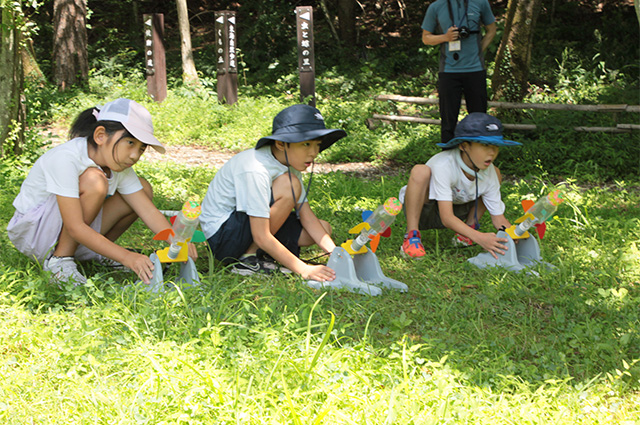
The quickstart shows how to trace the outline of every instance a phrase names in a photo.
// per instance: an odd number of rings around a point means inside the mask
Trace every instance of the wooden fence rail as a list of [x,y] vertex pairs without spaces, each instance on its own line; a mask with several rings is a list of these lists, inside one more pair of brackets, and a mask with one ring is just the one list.
[[[492,108],[513,109],[526,109],[568,111],[623,113],[621,112],[640,113],[640,105],[629,105],[625,104],[613,105],[589,105],[567,104],[548,104],[504,102],[489,101],[488,106]],[[411,122],[423,124],[428,124],[439,125],[441,120],[404,115],[395,115],[373,114],[371,119],[392,122]],[[420,105],[438,105],[438,98],[433,98],[415,97],[396,95],[379,95],[374,98],[375,100],[408,103]],[[636,130],[640,130],[640,124],[617,124],[616,127],[591,127],[581,126],[573,127],[573,131],[588,132],[626,133]],[[506,129],[517,130],[536,130],[542,127],[535,124],[512,124],[504,123],[503,125]],[[463,99],[462,104],[466,104]]]

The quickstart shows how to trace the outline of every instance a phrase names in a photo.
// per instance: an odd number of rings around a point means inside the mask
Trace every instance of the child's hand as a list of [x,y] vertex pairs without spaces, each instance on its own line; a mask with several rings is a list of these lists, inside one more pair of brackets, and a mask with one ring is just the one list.
[[188,255],[194,262],[197,260],[198,256],[197,249],[195,245],[196,244],[190,243],[188,245]]
[[149,284],[151,279],[153,276],[154,264],[148,256],[140,254],[133,252],[129,252],[123,264],[124,265],[134,271],[138,276],[145,284]]
[[492,255],[496,259],[498,259],[497,253],[503,255],[508,248],[506,244],[508,240],[505,238],[499,238],[493,233],[481,233],[481,236],[477,238],[476,242]]
[[321,265],[306,265],[305,269],[300,273],[304,279],[315,280],[320,282],[331,281],[335,280],[335,271],[327,266]]

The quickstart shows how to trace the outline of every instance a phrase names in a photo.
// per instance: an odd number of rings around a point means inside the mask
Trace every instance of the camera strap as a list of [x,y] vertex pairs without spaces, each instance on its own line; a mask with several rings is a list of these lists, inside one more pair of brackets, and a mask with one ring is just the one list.
[[[464,0],[464,16],[460,18],[460,22],[456,25],[452,7],[451,2],[451,0],[447,0],[448,11],[449,13],[450,19],[453,25],[454,25],[458,28],[462,27],[463,20],[464,21],[466,21],[466,24],[469,25],[468,16],[468,0]],[[480,32],[479,30],[471,31],[470,29],[469,33],[472,34],[476,34]]]

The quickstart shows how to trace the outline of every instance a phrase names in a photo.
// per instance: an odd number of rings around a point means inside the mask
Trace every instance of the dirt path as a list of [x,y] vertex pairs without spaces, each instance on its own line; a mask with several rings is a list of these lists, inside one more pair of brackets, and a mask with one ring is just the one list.
[[[165,154],[160,154],[151,148],[147,149],[141,160],[153,162],[161,162],[172,161],[189,166],[219,168],[235,154],[231,152],[222,152],[195,146],[165,146],[166,150]],[[316,163],[313,169],[315,173],[326,173],[339,171],[359,177],[370,178],[377,178],[384,175],[392,176],[408,170],[407,167],[389,163],[381,165],[374,164],[370,162],[353,162],[351,163]],[[52,143],[52,147],[66,141],[66,130],[55,126],[41,130]]]
[[[209,149],[190,146],[166,146],[166,154],[160,154],[153,149],[147,149],[143,156],[144,160],[152,162],[159,161],[172,161],[189,166],[196,166],[200,167],[205,166],[218,169],[235,153],[214,151]],[[337,164],[325,163],[317,163],[314,167],[314,172],[319,173],[324,173],[340,171],[362,177],[374,178],[383,175],[396,175],[404,170],[403,168],[392,164],[377,165],[370,162],[354,162],[352,163],[341,163]]]

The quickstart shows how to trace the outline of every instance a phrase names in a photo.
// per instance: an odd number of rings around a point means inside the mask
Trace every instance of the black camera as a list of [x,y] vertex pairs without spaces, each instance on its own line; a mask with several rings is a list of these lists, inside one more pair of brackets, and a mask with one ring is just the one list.
[[463,40],[464,39],[468,38],[471,33],[469,30],[469,28],[465,26],[462,26],[457,29],[457,30],[459,34],[459,39]]

